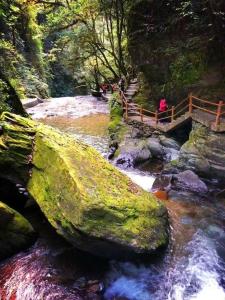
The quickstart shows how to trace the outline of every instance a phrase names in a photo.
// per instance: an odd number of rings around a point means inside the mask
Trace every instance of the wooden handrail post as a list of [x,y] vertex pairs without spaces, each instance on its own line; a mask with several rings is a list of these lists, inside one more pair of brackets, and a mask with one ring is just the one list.
[[189,114],[192,114],[193,110],[192,101],[193,103],[192,93],[190,93],[189,96]]
[[141,122],[143,122],[143,107],[141,105],[140,110]]
[[175,121],[174,120],[175,107],[173,106],[172,105],[171,118],[171,122]]
[[123,98],[121,92],[119,92],[120,98],[121,104],[122,102],[122,106],[124,109],[124,103]]
[[125,116],[126,121],[128,121],[128,103],[126,100],[125,105],[126,109]]
[[158,123],[158,111],[156,111],[155,114],[155,122],[157,126]]
[[222,109],[223,101],[219,101],[218,107],[217,110],[216,120],[215,125],[217,129],[218,125],[220,125],[220,117]]

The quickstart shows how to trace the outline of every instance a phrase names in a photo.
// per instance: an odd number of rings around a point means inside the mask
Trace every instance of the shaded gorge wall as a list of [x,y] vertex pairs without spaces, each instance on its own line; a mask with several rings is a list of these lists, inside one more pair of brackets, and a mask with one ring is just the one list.
[[[187,96],[191,92],[216,101],[224,96],[225,89],[224,86],[225,60],[224,37],[225,30],[224,25],[224,15],[225,9],[222,0],[215,3],[211,1],[165,1],[161,0],[157,1],[148,1],[144,0],[135,2],[129,14],[129,50],[133,63],[136,67],[141,85],[140,91],[136,98],[137,102],[144,105],[153,108],[160,97],[166,97],[170,103],[175,103]],[[146,104],[146,100],[151,103]]]

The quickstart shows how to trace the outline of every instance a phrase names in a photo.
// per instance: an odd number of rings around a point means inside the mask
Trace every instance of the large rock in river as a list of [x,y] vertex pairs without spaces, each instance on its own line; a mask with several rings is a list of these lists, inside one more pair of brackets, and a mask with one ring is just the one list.
[[172,167],[179,170],[186,170],[188,169],[194,172],[204,178],[213,179],[219,179],[225,181],[225,133],[216,133],[212,131],[208,128],[198,123],[193,123],[193,127],[189,139],[181,148],[179,158],[175,161],[172,162],[171,166],[168,167],[168,169]]
[[151,194],[144,191],[136,185],[127,177],[110,164],[94,149],[52,128],[18,116],[7,113],[1,117],[2,134],[0,138],[0,171],[4,169],[4,175],[14,180],[21,181],[27,188],[30,194],[34,198],[49,221],[56,229],[58,233],[62,235],[76,247],[103,257],[126,257],[137,254],[148,254],[160,247],[165,246],[168,240],[167,225],[167,212],[164,206]]
[[34,240],[35,234],[34,236],[34,231],[32,227],[28,221],[21,215],[17,212],[9,207],[5,203],[0,202],[0,260],[1,260],[29,246]]

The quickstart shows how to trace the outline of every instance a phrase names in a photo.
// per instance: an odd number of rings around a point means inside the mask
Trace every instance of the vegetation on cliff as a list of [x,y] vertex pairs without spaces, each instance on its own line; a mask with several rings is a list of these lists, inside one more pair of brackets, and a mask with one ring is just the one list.
[[224,1],[163,1],[165,0],[153,1],[143,0],[135,3],[130,11],[129,24],[128,28],[129,36],[129,51],[133,62],[137,67],[138,71],[142,73],[144,89],[142,89],[137,99],[139,103],[147,101],[154,102],[158,101],[160,97],[164,96],[173,103],[183,99],[190,92],[215,99],[223,99],[224,95],[224,80],[225,50],[224,46],[225,28],[225,12]]
[[[85,92],[87,87],[97,88],[101,82],[115,81],[122,76],[129,78],[142,71],[143,75],[142,89],[138,101],[145,104],[144,98],[150,98],[155,100],[163,94],[171,100],[178,99],[192,90],[209,95],[221,96],[224,92],[223,83],[224,76],[222,67],[224,63],[224,24],[225,14],[223,1],[174,1],[158,1],[104,0],[86,1],[62,0],[56,1],[26,0],[3,1],[0,5],[0,26],[1,30],[0,43],[0,62],[1,72],[20,97],[47,97],[50,93],[55,96],[68,95]],[[0,77],[0,90],[4,88],[5,81]]]

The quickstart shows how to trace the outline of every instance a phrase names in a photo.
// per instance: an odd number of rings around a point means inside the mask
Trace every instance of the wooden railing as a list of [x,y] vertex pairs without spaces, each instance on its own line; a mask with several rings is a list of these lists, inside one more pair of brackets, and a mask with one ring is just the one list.
[[[179,104],[170,108],[164,112],[160,112],[156,111],[155,112],[145,109],[139,105],[128,101],[128,100],[122,91],[120,91],[120,95],[125,114],[125,119],[128,120],[129,112],[133,112],[136,116],[140,116],[140,122],[144,122],[145,118],[150,118],[155,121],[155,126],[160,122],[165,121],[168,123],[174,123],[178,118],[187,113],[191,116],[194,110],[202,111],[208,113],[213,116],[214,116],[215,120],[214,124],[216,128],[220,125],[223,116],[225,116],[225,104],[222,100],[217,103],[213,102],[207,100],[201,99],[191,94],[180,102]],[[225,122],[225,118],[223,121]]]

